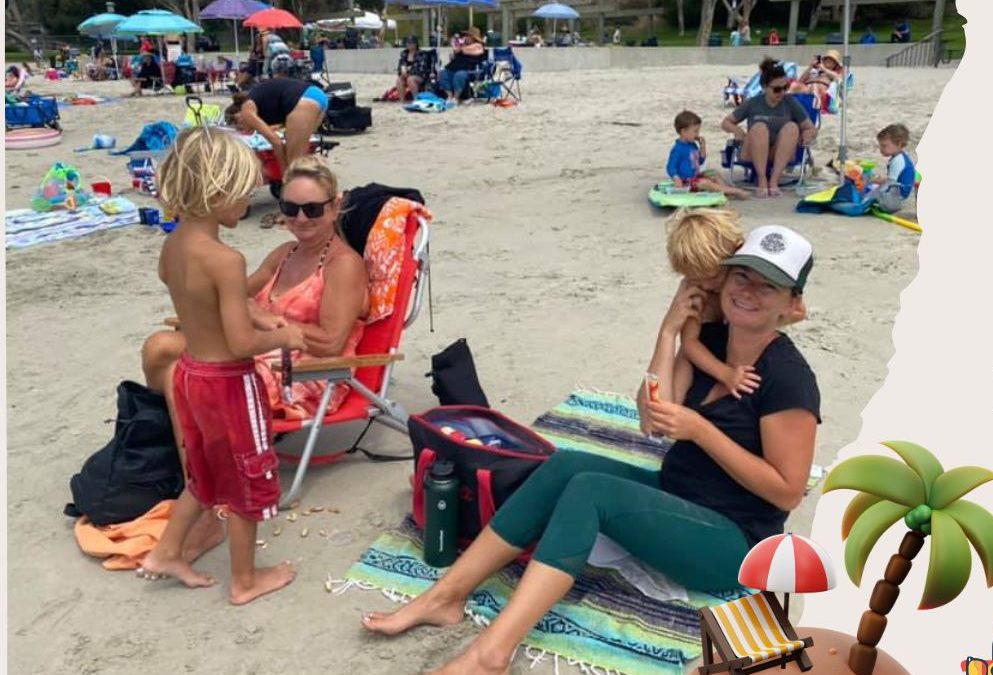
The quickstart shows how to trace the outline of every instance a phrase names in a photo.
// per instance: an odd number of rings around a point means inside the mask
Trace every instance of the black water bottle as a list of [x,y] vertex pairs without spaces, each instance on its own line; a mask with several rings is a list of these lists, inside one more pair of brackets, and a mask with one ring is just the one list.
[[433,464],[424,480],[425,502],[424,559],[427,564],[436,567],[446,567],[452,564],[457,556],[458,505],[459,482],[454,465],[447,461],[438,461]]

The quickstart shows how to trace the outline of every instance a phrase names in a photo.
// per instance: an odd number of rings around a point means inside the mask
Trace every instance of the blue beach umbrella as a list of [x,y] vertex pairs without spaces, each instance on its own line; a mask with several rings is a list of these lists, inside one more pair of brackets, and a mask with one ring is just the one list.
[[542,5],[531,15],[536,17],[553,20],[553,45],[556,32],[557,19],[570,20],[578,19],[580,16],[576,10],[567,5],[553,2]]
[[120,74],[117,70],[118,65],[117,52],[117,42],[113,32],[117,25],[124,21],[128,17],[113,12],[113,3],[107,3],[108,11],[90,17],[77,26],[77,30],[83,35],[99,38],[109,37],[111,42],[111,48],[115,66],[116,75],[119,79]]
[[[125,37],[146,35],[161,36],[173,34],[196,33],[202,32],[202,28],[195,23],[177,14],[163,10],[142,10],[117,25],[114,31],[113,35],[117,37]],[[165,57],[161,52],[161,41],[160,43],[160,58],[164,63]]]
[[242,20],[259,11],[270,8],[272,6],[257,0],[216,0],[200,11],[200,19],[219,19],[232,20],[237,61],[240,61],[240,50],[238,42],[237,21]]

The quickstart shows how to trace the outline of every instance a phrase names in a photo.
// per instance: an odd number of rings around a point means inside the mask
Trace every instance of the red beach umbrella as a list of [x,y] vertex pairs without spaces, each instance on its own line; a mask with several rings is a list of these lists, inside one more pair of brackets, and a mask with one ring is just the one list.
[[832,563],[822,547],[810,539],[790,533],[770,536],[756,544],[744,558],[739,571],[738,582],[745,586],[771,592],[781,592],[785,594],[784,606],[788,613],[789,593],[805,593],[826,591],[836,586],[836,579]]
[[271,8],[256,12],[244,20],[243,25],[247,27],[263,29],[296,28],[302,28],[303,25],[299,19],[288,11],[276,8]]

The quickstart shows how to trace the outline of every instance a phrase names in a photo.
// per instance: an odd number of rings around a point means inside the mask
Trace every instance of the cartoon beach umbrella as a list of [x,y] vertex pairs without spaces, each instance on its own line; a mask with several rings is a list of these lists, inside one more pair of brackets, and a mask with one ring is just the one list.
[[784,593],[784,609],[788,615],[790,593],[824,592],[836,586],[836,578],[832,564],[827,554],[819,544],[807,538],[791,533],[770,536],[757,544],[747,554],[740,567],[738,581],[744,586],[764,591]]

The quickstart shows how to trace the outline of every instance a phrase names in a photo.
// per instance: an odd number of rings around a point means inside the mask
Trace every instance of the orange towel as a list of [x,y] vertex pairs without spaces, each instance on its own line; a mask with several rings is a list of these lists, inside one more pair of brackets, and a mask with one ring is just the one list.
[[95,557],[107,558],[103,563],[104,568],[110,570],[129,570],[138,568],[142,559],[153,549],[160,539],[175,504],[175,500],[163,500],[142,516],[132,521],[101,527],[94,526],[86,516],[79,518],[74,527],[75,537],[82,551]]

